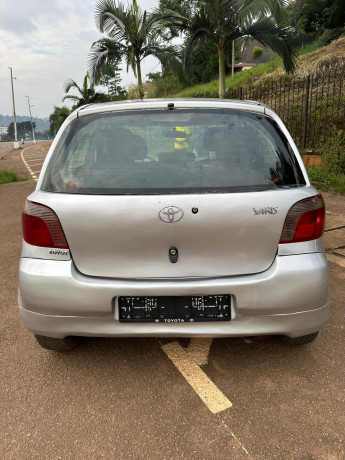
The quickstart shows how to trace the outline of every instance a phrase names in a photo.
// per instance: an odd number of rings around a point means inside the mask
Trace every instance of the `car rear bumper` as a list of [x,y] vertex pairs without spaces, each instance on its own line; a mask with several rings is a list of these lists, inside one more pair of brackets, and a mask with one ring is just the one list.
[[[325,254],[321,253],[277,256],[270,269],[262,273],[237,277],[137,280],[92,278],[81,274],[76,270],[72,261],[62,261],[22,258],[20,263],[19,304],[21,316],[26,327],[33,333],[54,337],[63,337],[68,335],[129,337],[134,336],[179,337],[203,336],[216,337],[229,336],[286,335],[293,337],[309,334],[320,329],[326,321],[329,313],[328,270]],[[120,323],[118,319],[118,308],[117,297],[122,296],[137,296],[212,295],[229,293],[232,298],[232,320],[224,322],[166,323]]]
[[305,312],[281,315],[247,316],[237,315],[235,319],[229,322],[197,323],[157,323],[138,323],[130,324],[117,322],[113,316],[100,317],[57,316],[40,314],[20,308],[22,319],[26,327],[33,333],[46,336],[61,338],[67,336],[119,337],[131,337],[135,336],[146,337],[222,337],[273,335],[285,335],[291,337],[296,337],[306,335],[318,331],[327,320],[329,313],[329,302],[324,308]]

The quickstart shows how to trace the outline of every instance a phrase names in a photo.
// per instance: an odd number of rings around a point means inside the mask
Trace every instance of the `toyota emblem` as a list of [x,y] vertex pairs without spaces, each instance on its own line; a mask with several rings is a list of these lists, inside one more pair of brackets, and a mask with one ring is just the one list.
[[168,206],[163,208],[162,208],[159,212],[158,216],[161,221],[168,223],[173,223],[177,222],[182,219],[183,215],[184,215],[183,210],[175,206]]

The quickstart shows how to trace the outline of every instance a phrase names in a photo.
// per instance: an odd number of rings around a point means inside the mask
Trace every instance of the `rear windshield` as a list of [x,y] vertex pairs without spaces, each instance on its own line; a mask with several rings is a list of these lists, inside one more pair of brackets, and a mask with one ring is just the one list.
[[260,114],[228,109],[217,110],[205,109],[177,109],[173,110],[160,110],[122,111],[84,116],[73,121],[64,132],[52,156],[42,183],[42,190],[65,193],[112,194],[205,193],[263,190],[281,187],[293,187],[305,185],[303,176],[287,141],[274,121],[268,117]]

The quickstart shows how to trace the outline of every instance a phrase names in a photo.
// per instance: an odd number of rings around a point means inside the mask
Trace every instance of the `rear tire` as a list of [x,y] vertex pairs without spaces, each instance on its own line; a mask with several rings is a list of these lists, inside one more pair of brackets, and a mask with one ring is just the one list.
[[62,338],[56,338],[43,336],[34,334],[37,341],[42,348],[59,352],[64,352],[68,351],[72,349],[80,342],[81,338],[79,337],[71,337],[73,336]]
[[318,331],[311,334],[297,337],[294,338],[284,337],[283,342],[286,345],[293,345],[291,346],[298,345],[302,345],[310,343],[314,341],[318,335],[319,332]]

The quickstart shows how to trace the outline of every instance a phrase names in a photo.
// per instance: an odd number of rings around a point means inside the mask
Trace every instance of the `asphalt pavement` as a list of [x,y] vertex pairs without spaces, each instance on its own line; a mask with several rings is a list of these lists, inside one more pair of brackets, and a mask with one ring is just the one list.
[[[0,186],[0,306],[1,310],[0,365],[0,457],[5,460],[58,459],[123,459],[127,460],[196,459],[259,459],[338,460],[345,459],[345,404],[344,400],[345,322],[344,318],[345,296],[345,197],[324,193],[327,209],[325,246],[330,264],[332,307],[329,321],[312,344],[291,348],[280,345],[272,338],[258,338],[251,344],[245,344],[242,339],[213,339],[205,363],[198,366],[217,389],[231,402],[231,406],[214,415],[165,353],[164,346],[177,341],[185,351],[189,345],[189,339],[85,339],[78,348],[68,354],[59,354],[42,349],[21,323],[17,305],[18,264],[21,244],[21,211],[25,198],[36,187],[35,179],[24,182]],[[18,151],[7,154],[7,160],[0,160],[0,169],[8,161],[21,171],[23,161]],[[44,148],[40,145],[31,147],[23,153],[25,158],[44,158]],[[37,174],[40,166],[36,160]]]

